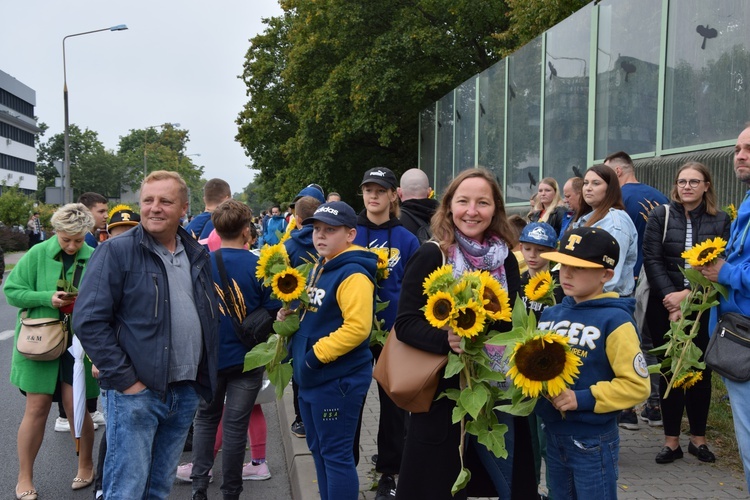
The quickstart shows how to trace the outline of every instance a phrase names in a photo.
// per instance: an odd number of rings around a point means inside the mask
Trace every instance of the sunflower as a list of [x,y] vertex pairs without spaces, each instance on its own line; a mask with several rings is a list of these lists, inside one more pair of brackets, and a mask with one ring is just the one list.
[[471,298],[467,303],[456,307],[456,314],[450,320],[450,325],[456,334],[462,337],[466,337],[471,338],[479,334],[484,328],[486,317],[483,306]]
[[493,278],[488,273],[487,277],[483,276],[482,281],[483,285],[481,289],[483,305],[487,317],[495,321],[501,320],[506,321],[510,321],[512,311],[509,302],[509,298],[505,289]]
[[387,248],[371,248],[370,251],[376,254],[377,258],[377,270],[376,272],[378,281],[384,280],[388,278],[389,274],[389,252]]
[[444,265],[434,271],[424,280],[423,287],[424,294],[431,295],[440,290],[442,290],[451,285],[455,281],[453,277],[453,265]]
[[729,205],[724,207],[723,208],[723,212],[724,211],[729,215],[730,219],[730,221],[734,221],[736,219],[737,215],[737,211],[736,207],[733,203]]
[[574,382],[573,378],[579,374],[578,366],[582,364],[580,358],[571,352],[567,342],[567,338],[555,333],[550,332],[533,336],[525,341],[517,343],[510,358],[511,366],[508,373],[516,387],[520,387],[525,397],[538,397],[545,388],[550,397],[554,397],[563,392],[568,385]]
[[539,301],[545,297],[551,290],[553,286],[553,281],[549,271],[544,271],[536,274],[529,279],[529,283],[525,286],[524,291],[527,298],[532,301]]
[[692,267],[701,266],[708,264],[715,260],[725,249],[727,242],[718,236],[712,240],[709,239],[692,247],[690,250],[684,251],[681,255]]
[[455,301],[452,295],[443,291],[439,291],[434,294],[429,296],[425,309],[425,316],[428,321],[433,327],[440,328],[446,325],[455,312]]
[[681,387],[684,389],[688,389],[693,386],[703,378],[703,371],[689,371],[674,382],[673,387],[677,388]]
[[281,243],[270,246],[264,246],[261,250],[260,255],[256,269],[256,278],[263,280],[273,277],[274,273],[273,268],[277,266],[287,267],[289,265],[288,261],[288,257],[285,246]]
[[289,267],[274,275],[272,279],[272,288],[273,292],[277,298],[285,302],[290,302],[294,300],[299,299],[305,287],[305,279],[296,269]]

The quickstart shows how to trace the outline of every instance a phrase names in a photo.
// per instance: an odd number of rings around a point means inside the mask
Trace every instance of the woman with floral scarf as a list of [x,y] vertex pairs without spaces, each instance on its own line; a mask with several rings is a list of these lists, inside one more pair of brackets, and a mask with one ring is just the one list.
[[[486,270],[507,290],[512,302],[518,294],[520,278],[517,261],[510,250],[515,244],[515,237],[507,219],[499,186],[489,171],[478,168],[466,170],[456,177],[447,189],[431,224],[434,243],[424,243],[408,262],[403,281],[395,327],[399,340],[419,349],[440,354],[461,353],[460,337],[448,327],[436,328],[429,324],[422,309],[427,298],[422,289],[425,278],[445,263],[453,266],[455,276],[477,270]],[[453,402],[445,397],[434,401],[428,413],[412,413],[404,451],[396,495],[397,499],[428,498],[433,499],[459,499],[468,496],[498,496],[502,498],[533,498],[537,496],[528,419],[499,414],[500,421],[510,427],[505,437],[508,454],[507,459],[498,459],[472,437],[467,440],[464,456],[465,463],[473,474],[467,488],[451,496],[451,487],[461,468],[459,456],[456,452],[460,439],[460,425],[452,423]],[[436,394],[459,386],[459,375],[446,379],[441,377]],[[502,347],[495,347],[489,354],[495,370],[501,371]],[[497,330],[509,330],[510,323],[494,325]]]

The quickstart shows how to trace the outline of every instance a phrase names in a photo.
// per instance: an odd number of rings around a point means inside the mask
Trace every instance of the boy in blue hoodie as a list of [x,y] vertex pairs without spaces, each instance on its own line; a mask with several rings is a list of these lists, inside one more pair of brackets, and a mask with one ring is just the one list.
[[[357,217],[352,208],[342,201],[321,204],[311,217],[303,221],[303,225],[313,225],[313,241],[320,258],[308,277],[307,287],[310,303],[301,315],[300,329],[292,336],[290,348],[293,361],[294,379],[299,385],[299,405],[306,432],[306,440],[315,462],[321,500],[357,500],[359,493],[359,482],[353,454],[354,436],[359,416],[372,376],[372,355],[369,348],[369,338],[374,311],[374,283],[377,266],[377,255],[353,244],[356,233]],[[282,320],[291,312],[287,309],[281,309],[276,319]]]
[[544,310],[538,326],[540,330],[554,331],[567,337],[572,350],[581,360],[580,374],[572,386],[550,401],[540,398],[535,411],[544,421],[547,440],[547,464],[551,485],[556,500],[583,498],[617,498],[617,468],[619,449],[618,412],[644,401],[650,394],[649,375],[633,320],[634,298],[620,298],[615,292],[603,293],[604,284],[612,278],[619,255],[619,246],[616,240],[604,230],[591,227],[582,227],[568,231],[562,238],[559,251],[544,253],[542,257],[561,264],[560,281],[566,296],[562,303]]

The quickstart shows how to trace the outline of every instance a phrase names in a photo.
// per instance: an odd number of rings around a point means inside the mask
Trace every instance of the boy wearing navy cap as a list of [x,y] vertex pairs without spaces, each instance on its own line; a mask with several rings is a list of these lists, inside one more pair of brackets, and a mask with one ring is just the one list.
[[[353,244],[356,233],[357,217],[353,209],[343,201],[321,204],[303,224],[313,226],[313,242],[320,257],[307,279],[307,292],[310,298],[309,306],[301,313],[300,328],[291,339],[290,350],[293,360],[294,379],[299,385],[299,405],[306,432],[306,440],[315,462],[321,500],[356,500],[359,494],[359,482],[353,454],[353,444],[358,419],[372,376],[372,355],[369,348],[369,338],[374,312],[374,290],[377,259],[375,254]],[[276,318],[282,321],[291,311],[282,308]]]
[[[547,305],[528,299],[525,292],[525,288],[529,281],[538,274],[549,270],[549,260],[541,256],[542,253],[556,250],[557,234],[551,225],[541,222],[532,222],[525,226],[519,238],[520,245],[522,254],[527,265],[527,270],[521,274],[521,285],[522,297],[527,309],[534,312],[538,320],[541,313]],[[558,287],[554,292],[555,298],[557,303],[561,302],[564,296],[562,289]],[[559,283],[558,271],[551,271],[552,278]]]
[[554,331],[567,337],[573,352],[581,358],[580,374],[572,386],[550,401],[541,397],[534,411],[544,420],[547,443],[547,463],[552,491],[556,500],[570,498],[617,498],[617,467],[619,451],[619,434],[617,420],[619,412],[645,400],[650,394],[649,374],[633,321],[634,299],[620,298],[616,292],[603,293],[604,284],[612,278],[619,256],[619,246],[616,240],[604,230],[591,227],[582,227],[566,232],[557,252],[542,253],[542,257],[561,264],[560,277],[565,297],[561,304],[548,308],[543,312],[538,326],[540,330]]

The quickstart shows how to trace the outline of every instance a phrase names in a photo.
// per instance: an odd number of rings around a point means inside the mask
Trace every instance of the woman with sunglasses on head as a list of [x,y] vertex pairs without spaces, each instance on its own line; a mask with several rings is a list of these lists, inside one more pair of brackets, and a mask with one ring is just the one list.
[[[649,215],[643,245],[644,265],[651,289],[646,314],[646,320],[655,348],[667,342],[663,335],[670,330],[670,321],[676,321],[681,317],[680,302],[690,293],[689,284],[679,269],[690,267],[681,254],[698,243],[718,237],[728,240],[731,222],[728,215],[718,208],[710,172],[702,163],[690,162],[681,166],[675,177],[670,204],[657,207]],[[704,462],[715,462],[715,457],[706,444],[705,433],[711,395],[711,370],[707,368],[698,382],[687,390],[673,389],[668,398],[664,398],[668,380],[660,377],[660,401],[665,438],[665,445],[655,458],[658,464],[670,463],[684,455],[679,442],[680,429],[683,413],[686,409],[690,427],[690,439],[688,451]],[[708,320],[704,315],[693,343],[704,352],[708,343]],[[668,226],[664,232],[666,218]]]

